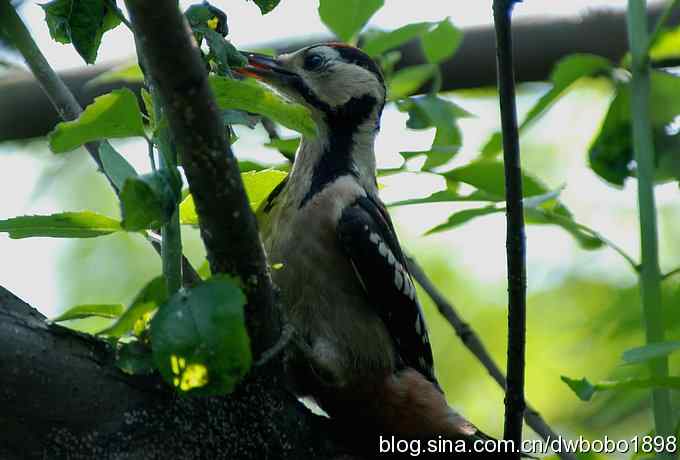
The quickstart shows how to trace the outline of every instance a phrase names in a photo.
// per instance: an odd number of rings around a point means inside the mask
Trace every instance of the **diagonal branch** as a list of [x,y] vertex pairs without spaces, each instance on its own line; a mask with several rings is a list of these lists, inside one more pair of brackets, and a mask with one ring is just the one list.
[[[432,300],[440,313],[453,328],[463,344],[477,359],[501,388],[505,389],[506,385],[505,376],[496,363],[475,331],[459,315],[452,304],[447,300],[428,277],[414,258],[408,257],[409,270],[417,281]],[[528,425],[545,440],[561,439],[557,433],[551,428],[536,409],[527,403],[524,417]],[[566,450],[566,444],[558,456],[563,460],[576,460],[575,456]]]
[[180,152],[184,169],[196,207],[203,239],[213,273],[227,273],[239,276],[249,297],[246,314],[254,355],[258,356],[264,351],[275,344],[280,333],[279,319],[274,306],[272,285],[256,223],[244,190],[237,162],[232,151],[208,81],[206,68],[175,0],[159,0],[152,2],[141,0],[126,0],[132,25],[151,78],[156,84],[175,144]]

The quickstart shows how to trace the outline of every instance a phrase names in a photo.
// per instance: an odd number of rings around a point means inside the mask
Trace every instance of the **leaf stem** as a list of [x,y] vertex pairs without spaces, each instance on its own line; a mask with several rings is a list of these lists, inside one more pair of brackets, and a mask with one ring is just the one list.
[[674,276],[675,275],[680,274],[680,267],[677,268],[672,270],[666,273],[661,277],[662,281],[665,280],[666,280]]
[[[639,274],[640,268],[640,264],[630,255],[622,248],[618,245],[603,235],[599,232],[583,224],[576,222],[574,222],[577,227],[590,235],[598,240],[608,247],[616,252],[624,258],[635,272]],[[558,216],[556,218],[558,219],[562,216]]]
[[[520,154],[515,97],[515,88],[512,52],[511,23],[511,11],[514,0],[494,0],[493,8],[496,37],[498,80],[504,156],[507,229],[508,301],[508,339],[507,362],[507,385],[505,399],[504,439],[513,441],[517,446],[521,445],[523,416],[525,409],[524,388],[526,325],[526,249]],[[520,453],[512,456],[519,459]]]
[[[650,94],[650,72],[647,54],[648,40],[646,8],[646,0],[628,0],[628,34],[632,60],[632,97],[631,102],[634,155],[637,167],[638,187],[638,206],[641,236],[641,257],[640,286],[642,306],[645,321],[647,344],[657,343],[664,340],[662,301],[660,285],[661,278],[658,257],[657,221],[653,186],[654,166],[654,154],[651,130],[649,98]],[[655,387],[652,391],[652,403],[656,434],[665,437],[672,434],[673,422],[669,389]],[[662,380],[668,378],[668,362],[666,357],[660,357],[650,361],[650,372],[653,379]],[[666,453],[658,457],[669,459],[675,457],[671,453]]]

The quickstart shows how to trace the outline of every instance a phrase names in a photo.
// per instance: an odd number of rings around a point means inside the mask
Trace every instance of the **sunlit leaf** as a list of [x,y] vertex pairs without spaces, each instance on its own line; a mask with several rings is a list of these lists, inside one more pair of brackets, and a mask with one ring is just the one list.
[[319,0],[319,5],[318,12],[323,23],[336,35],[343,41],[348,42],[354,38],[378,9],[383,6],[384,0]]
[[94,86],[107,84],[116,82],[135,83],[140,83],[144,82],[144,76],[142,70],[136,62],[133,62],[120,65],[115,67],[110,70],[103,73],[94,78],[87,83],[88,86]]
[[463,33],[452,24],[448,18],[437,24],[435,28],[422,36],[421,40],[423,51],[428,62],[437,64],[450,57],[455,53],[462,40]]
[[397,100],[408,96],[414,93],[431,79],[437,69],[433,64],[423,64],[404,68],[394,73],[388,84],[388,98],[391,100]]
[[89,64],[94,63],[104,32],[118,26],[120,20],[105,0],[54,0],[42,5],[44,11],[50,34],[55,41],[62,43],[72,43],[79,54]]
[[173,185],[173,181],[163,169],[156,172],[139,176],[129,177],[125,180],[120,193],[120,198],[122,221],[123,228],[130,231],[158,228],[168,221],[172,216],[180,199],[180,193]]
[[33,237],[78,238],[86,238],[107,235],[121,230],[120,221],[89,211],[68,212],[45,215],[22,216],[8,219],[0,220],[0,232],[8,232],[10,237],[14,239]]
[[466,195],[462,195],[452,190],[446,189],[447,190],[437,191],[426,197],[396,201],[388,204],[389,207],[393,207],[409,205],[450,202],[482,202],[486,201],[491,202],[495,202],[502,201],[502,198],[486,194],[485,192],[475,191]]
[[[245,190],[252,210],[256,211],[259,207],[274,189],[278,185],[285,179],[288,174],[282,171],[271,169],[245,172],[241,174]],[[198,218],[193,198],[190,194],[180,203],[180,223],[190,225],[198,225]]]
[[372,57],[375,57],[386,52],[422,35],[430,29],[431,23],[426,22],[408,24],[392,31],[386,32],[379,32],[363,43],[362,48],[365,53]]
[[[486,192],[492,195],[503,197],[505,196],[505,176],[503,163],[494,161],[477,161],[452,170],[442,174],[447,180],[466,183]],[[531,176],[527,173],[523,172],[522,179],[524,196],[542,195],[549,192],[548,188],[537,179]]]
[[156,310],[159,306],[167,301],[168,297],[168,292],[164,276],[158,276],[146,284],[135,297],[130,305],[121,316],[117,319],[115,323],[97,333],[99,335],[118,338],[134,330],[137,323],[141,321],[143,323],[142,328],[149,319],[152,312]]
[[80,319],[91,317],[116,318],[122,314],[125,308],[122,304],[84,304],[82,305],[77,305],[68,309],[58,316],[49,320],[52,322],[60,322],[69,320]]
[[300,104],[290,103],[254,80],[235,80],[228,78],[216,76],[210,76],[210,83],[220,109],[235,109],[259,114],[265,116],[286,127],[307,136],[316,137],[316,126],[308,109]]
[[449,216],[448,220],[444,223],[437,226],[429,230],[425,234],[427,235],[455,228],[468,222],[478,217],[505,211],[503,208],[492,206],[485,206],[487,207],[468,209],[456,212]]
[[84,111],[76,120],[59,123],[49,135],[49,142],[51,150],[56,153],[66,152],[86,143],[92,141],[110,138],[119,138],[144,135],[142,116],[136,97],[132,91],[126,88],[122,88],[96,98],[93,103],[87,106]]
[[246,298],[234,279],[224,276],[215,276],[195,287],[181,290],[173,296],[158,311],[151,322],[151,337],[154,362],[165,380],[181,394],[209,395],[229,393],[250,368],[251,360],[250,342],[246,329],[243,309]]
[[[566,93],[571,86],[581,78],[598,76],[602,75],[609,76],[612,71],[612,64],[606,59],[599,56],[587,54],[572,54],[560,60],[555,66],[551,73],[550,80],[553,86],[534,105],[527,114],[519,127],[520,133],[537,120]],[[493,134],[482,149],[482,156],[489,157],[497,155],[502,150],[502,139],[500,131]]]
[[652,61],[661,61],[680,58],[680,26],[662,32],[656,39],[650,48],[649,55]]
[[624,351],[622,358],[624,362],[631,364],[643,362],[656,358],[666,356],[679,350],[680,350],[680,341],[665,341],[667,342],[654,343],[639,347],[634,348]]

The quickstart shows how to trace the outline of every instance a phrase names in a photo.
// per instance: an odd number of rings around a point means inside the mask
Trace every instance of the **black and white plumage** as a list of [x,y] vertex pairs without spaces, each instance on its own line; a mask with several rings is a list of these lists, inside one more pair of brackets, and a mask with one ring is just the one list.
[[[471,435],[476,429],[448,408],[435,378],[432,354],[426,325],[398,239],[388,214],[378,195],[375,172],[374,142],[386,96],[382,74],[374,62],[361,51],[346,45],[332,43],[313,46],[273,59],[257,55],[249,55],[249,66],[240,72],[261,79],[289,98],[308,106],[318,127],[318,137],[303,137],[290,175],[269,197],[257,213],[263,241],[270,263],[279,267],[271,273],[281,293],[285,319],[296,331],[295,345],[287,357],[288,369],[298,395],[312,395],[331,416],[348,417],[359,410],[376,420],[402,417],[405,413],[396,408],[388,416],[370,413],[409,402],[407,411],[428,407],[439,415],[431,415],[455,427],[448,430],[459,436]],[[415,402],[411,393],[401,387],[397,376],[402,369],[411,372],[403,382],[420,379]],[[383,428],[391,422],[377,421]]]

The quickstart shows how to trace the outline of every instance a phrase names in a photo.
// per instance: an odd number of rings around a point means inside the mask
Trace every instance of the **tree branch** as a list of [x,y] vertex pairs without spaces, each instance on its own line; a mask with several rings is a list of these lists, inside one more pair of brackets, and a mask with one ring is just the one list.
[[[493,0],[494,21],[496,32],[498,78],[504,158],[507,231],[508,308],[507,384],[506,382],[504,439],[515,441],[515,446],[521,445],[523,416],[525,408],[524,391],[526,322],[526,293],[525,238],[522,185],[518,128],[516,111],[511,22],[511,10],[516,0]],[[515,458],[520,459],[520,453]]]
[[289,393],[276,375],[266,366],[256,368],[229,397],[180,398],[164,384],[158,375],[143,377],[126,375],[115,367],[112,347],[90,336],[45,323],[44,316],[0,286],[0,404],[4,408],[0,414],[0,458],[9,460],[74,459],[107,458],[185,460],[212,458],[217,459],[280,459],[335,458],[338,454],[326,419],[314,416]]
[[182,163],[196,207],[203,239],[213,273],[227,273],[240,276],[249,297],[245,313],[255,357],[276,343],[280,333],[280,322],[274,306],[272,285],[255,219],[246,196],[237,163],[226,137],[226,132],[209,85],[205,66],[188,30],[185,20],[175,0],[160,0],[153,2],[138,0],[126,0],[132,25],[150,75],[158,90],[174,141],[182,157]]
[[[621,9],[591,9],[582,16],[567,18],[546,18],[518,21],[514,26],[514,47],[517,70],[516,79],[521,82],[547,80],[554,65],[558,60],[571,53],[593,53],[617,62],[627,53],[625,14]],[[34,80],[22,74],[13,74],[0,81],[0,140],[21,139],[42,136],[49,132],[60,119],[42,93]],[[490,86],[495,84],[494,37],[493,28],[488,26],[464,28],[463,41],[455,56],[442,64],[443,90],[449,90]],[[85,67],[81,69],[60,73],[61,77],[82,105],[87,105],[97,96],[122,85],[139,90],[140,86],[121,82],[92,87],[85,83],[120,63]],[[330,36],[292,38],[285,43],[278,42],[261,45],[284,52],[303,47],[315,42],[330,40]],[[425,63],[422,51],[416,40],[399,48],[403,57],[397,68]],[[662,13],[664,6],[663,1],[649,8],[649,23],[655,22]],[[680,9],[675,8],[670,16],[668,25],[677,25],[680,20]]]
[[[506,389],[506,381],[505,376],[488,351],[477,334],[459,315],[452,304],[448,302],[441,292],[440,292],[413,257],[407,257],[409,269],[415,279],[432,300],[440,313],[453,328],[463,344],[477,359],[501,388]],[[559,435],[548,425],[537,410],[527,403],[524,417],[528,425],[545,440],[559,439]],[[564,449],[557,455],[563,460],[577,460],[573,454]]]

